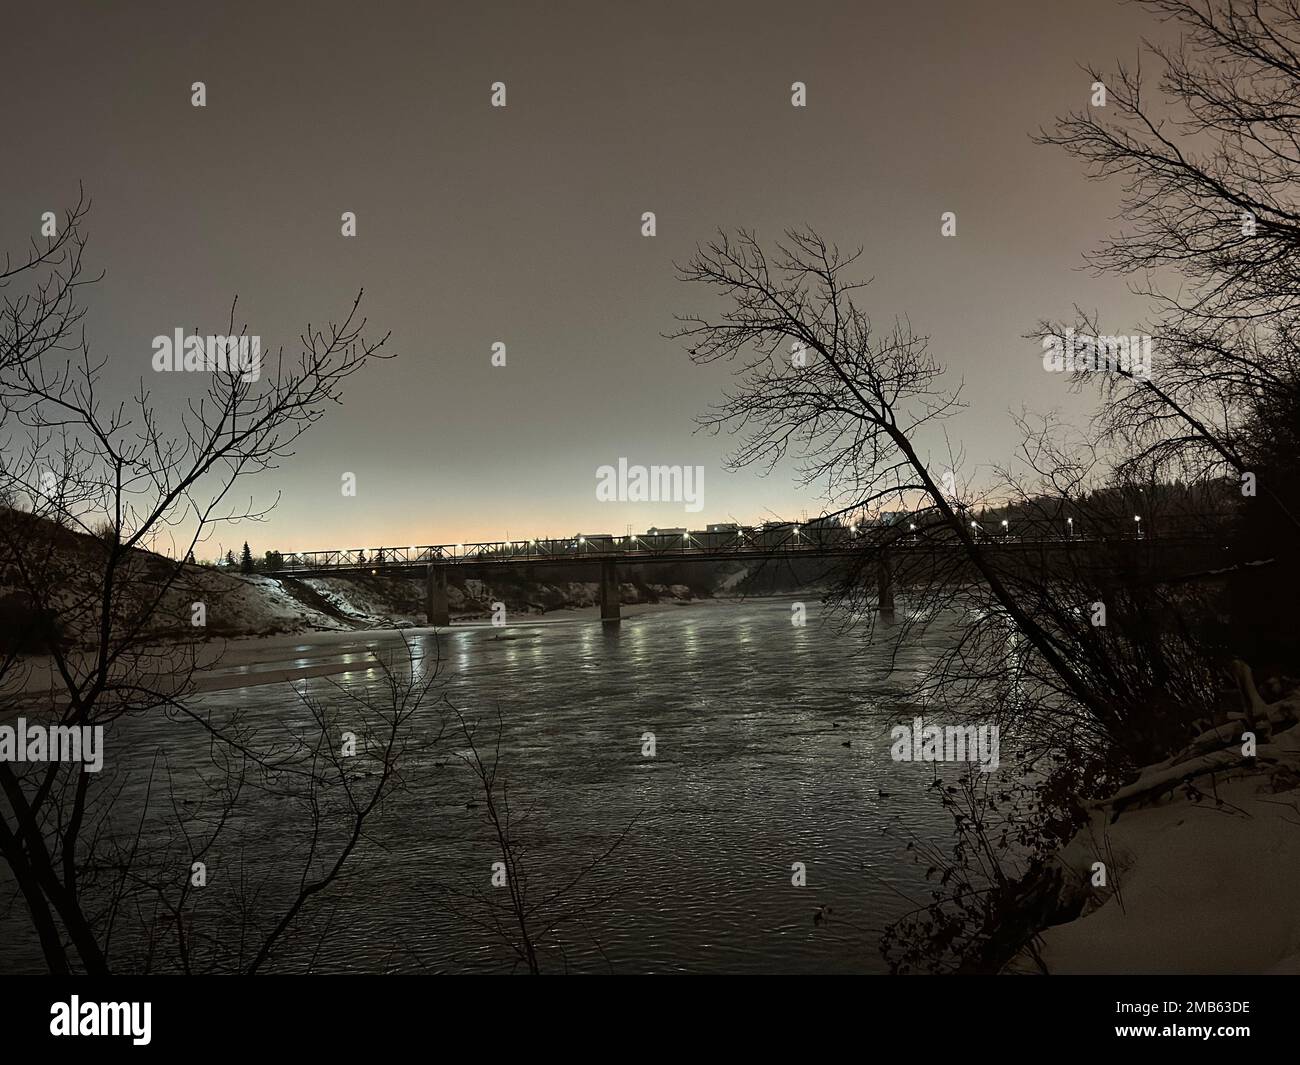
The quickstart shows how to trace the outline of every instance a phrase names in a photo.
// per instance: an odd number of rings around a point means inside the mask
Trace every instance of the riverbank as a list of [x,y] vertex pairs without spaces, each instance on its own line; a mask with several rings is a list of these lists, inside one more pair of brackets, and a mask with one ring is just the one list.
[[1122,973],[1182,974],[1231,973],[1300,974],[1300,724],[1300,693],[1265,704],[1246,670],[1241,675],[1245,708],[1199,736],[1173,758],[1145,768],[1134,781],[1091,808],[1089,821],[1040,876],[1054,891],[1051,914],[1034,939],[1002,969],[1009,973],[1089,974]]

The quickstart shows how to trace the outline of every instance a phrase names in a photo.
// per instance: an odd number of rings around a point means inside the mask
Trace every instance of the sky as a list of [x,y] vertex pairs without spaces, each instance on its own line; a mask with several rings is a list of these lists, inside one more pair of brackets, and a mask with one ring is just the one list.
[[[806,224],[844,246],[863,245],[862,273],[875,278],[859,301],[879,323],[906,316],[962,389],[967,408],[947,425],[974,478],[1010,458],[1018,437],[1010,415],[1024,407],[1083,419],[1088,405],[1041,365],[1042,347],[1024,337],[1040,319],[1067,317],[1076,303],[1128,326],[1144,316],[1125,279],[1090,275],[1081,256],[1117,230],[1118,186],[1086,181],[1076,161],[1030,136],[1091,95],[1082,64],[1134,59],[1142,36],[1161,32],[1147,11],[1106,0],[936,0],[930,3],[554,3],[70,4],[51,1],[10,8],[0,51],[8,130],[0,184],[0,236],[15,250],[38,232],[41,213],[73,204],[80,181],[93,201],[87,262],[107,275],[88,295],[87,337],[110,360],[103,387],[128,396],[143,380],[165,408],[203,387],[190,375],[153,373],[151,339],[179,328],[220,334],[232,299],[265,349],[293,342],[306,324],[340,318],[359,288],[374,333],[391,330],[394,359],[368,367],[283,466],[240,488],[260,504],[280,498],[268,521],[219,531],[201,557],[250,541],[254,552],[463,542],[800,517],[824,506],[790,471],[727,470],[728,439],[695,432],[696,421],[729,381],[725,366],[696,367],[669,333],[675,315],[710,307],[706,294],[676,280],[673,267],[718,228],[750,227],[766,241]],[[688,514],[681,503],[598,502],[596,469],[618,463],[704,466],[704,510]],[[791,107],[792,82],[807,84],[807,107]],[[340,234],[342,212],[356,212],[357,236]],[[957,236],[940,235],[944,211],[957,213]],[[507,106],[491,107],[491,85],[505,82]],[[191,106],[193,82],[205,82],[207,107]],[[491,365],[495,341],[506,344],[506,366]],[[656,235],[641,235],[645,211],[655,212]]]

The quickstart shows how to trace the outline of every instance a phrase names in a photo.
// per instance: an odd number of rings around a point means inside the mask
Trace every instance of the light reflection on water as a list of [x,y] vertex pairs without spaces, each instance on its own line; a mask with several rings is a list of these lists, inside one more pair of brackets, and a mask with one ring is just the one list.
[[[758,600],[629,617],[618,627],[591,621],[457,632],[442,638],[451,698],[471,716],[490,716],[498,703],[505,721],[504,763],[513,787],[536,803],[534,819],[541,832],[532,853],[536,878],[554,880],[599,851],[636,815],[638,824],[604,871],[622,893],[588,921],[589,934],[573,932],[566,948],[572,968],[623,971],[870,971],[883,969],[876,944],[882,926],[907,907],[893,888],[926,899],[921,872],[902,852],[903,843],[881,832],[889,821],[945,838],[951,830],[928,789],[929,769],[889,762],[888,728],[897,710],[875,654],[857,637],[818,624],[815,607],[806,628],[792,627],[786,601]],[[354,940],[331,951],[338,965],[363,968],[397,923],[410,950],[432,968],[473,971],[501,959],[500,951],[452,919],[425,908],[413,916],[405,884],[413,877],[460,873],[486,880],[494,853],[474,811],[464,810],[470,783],[451,761],[427,781],[428,800],[406,815],[392,859],[367,872],[366,915],[357,917]],[[918,648],[896,664],[909,678],[934,652]],[[791,863],[807,863],[808,887],[791,887]],[[822,904],[834,908],[833,924],[814,927],[811,915]],[[655,732],[657,758],[640,757],[641,735]]]
[[[502,768],[517,804],[532,803],[532,838],[527,861],[537,890],[568,877],[637,817],[636,827],[597,875],[597,886],[620,893],[564,935],[569,968],[590,971],[858,972],[883,970],[876,941],[883,926],[907,907],[898,891],[923,902],[927,887],[899,838],[882,832],[888,823],[947,840],[952,830],[929,789],[931,767],[889,761],[889,725],[912,708],[897,705],[898,682],[881,675],[888,653],[820,621],[812,603],[806,628],[792,627],[788,600],[768,599],[632,615],[615,627],[588,620],[444,631],[439,642],[449,696],[471,719],[503,716]],[[496,853],[466,771],[455,759],[456,743],[446,742],[408,769],[409,791],[392,802],[376,840],[332,897],[338,909],[318,969],[480,971],[500,969],[509,960],[499,944],[431,904],[429,881],[486,885]],[[253,720],[302,712],[284,686],[266,685],[202,696],[201,708],[240,710]],[[250,857],[281,855],[294,831],[274,822],[292,811],[263,807],[241,841]],[[898,658],[898,677],[908,680],[942,648],[941,637]],[[162,724],[152,729],[174,764],[185,764],[185,742]],[[335,683],[378,689],[382,678],[372,669],[331,678]],[[419,673],[432,664],[433,636],[413,633]],[[286,649],[286,662],[317,662],[321,649],[307,643]],[[322,701],[346,699],[321,678],[307,683]],[[807,864],[808,887],[791,887],[791,863]],[[812,914],[821,905],[834,909],[831,924],[814,927]],[[656,736],[657,758],[641,757],[642,733]],[[377,633],[371,644],[400,649],[399,636]],[[277,960],[290,971],[302,961],[288,950]],[[342,658],[360,664],[367,654],[357,651]]]

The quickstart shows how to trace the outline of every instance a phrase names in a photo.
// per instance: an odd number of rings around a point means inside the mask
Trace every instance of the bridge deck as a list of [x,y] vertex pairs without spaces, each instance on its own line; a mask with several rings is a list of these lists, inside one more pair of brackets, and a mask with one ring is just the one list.
[[[345,550],[286,554],[283,566],[265,572],[287,576],[306,576],[344,572],[393,572],[422,570],[430,566],[501,566],[587,564],[613,561],[628,564],[642,564],[849,556],[882,550],[951,552],[963,550],[955,536],[942,538],[905,534],[890,540],[838,530],[835,534],[798,532],[770,537],[735,534],[669,534],[621,537],[567,538],[562,540],[499,542],[479,544]],[[1150,536],[1143,532],[1124,536],[1045,536],[983,535],[976,540],[981,549],[1003,551],[1089,550],[1120,545],[1173,550],[1181,546],[1204,547],[1224,539],[1217,531]]]

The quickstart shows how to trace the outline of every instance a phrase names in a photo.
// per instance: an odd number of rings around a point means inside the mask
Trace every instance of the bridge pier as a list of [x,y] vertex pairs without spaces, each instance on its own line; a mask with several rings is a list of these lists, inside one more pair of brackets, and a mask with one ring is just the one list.
[[895,611],[895,591],[893,561],[888,551],[880,551],[877,560],[877,577],[878,611],[883,616],[892,616]]
[[621,620],[617,565],[612,559],[601,562],[600,583],[600,595],[601,617],[602,623],[611,624],[618,624]]
[[445,627],[450,625],[447,589],[447,566],[429,565],[426,571],[426,608],[428,624],[437,627]]

